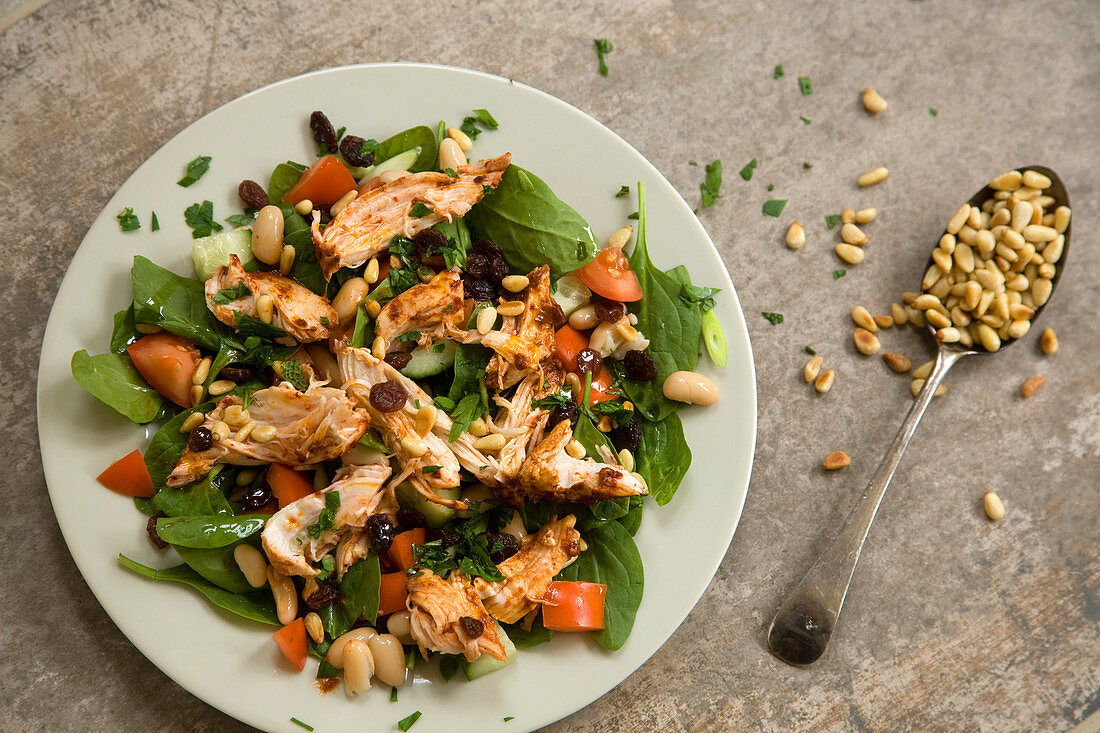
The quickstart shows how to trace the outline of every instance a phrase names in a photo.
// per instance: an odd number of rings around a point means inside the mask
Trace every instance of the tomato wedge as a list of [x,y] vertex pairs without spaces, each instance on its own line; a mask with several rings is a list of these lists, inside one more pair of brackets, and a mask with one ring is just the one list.
[[192,378],[201,356],[200,352],[188,341],[167,332],[160,332],[143,337],[125,348],[135,366],[144,379],[159,393],[174,403],[185,408],[191,407],[190,392],[192,385]]
[[618,399],[621,395],[613,389],[613,380],[611,375],[605,366],[601,365],[594,375],[591,385],[590,391],[589,402],[590,407],[601,402]]
[[356,188],[356,182],[348,170],[335,156],[324,156],[303,173],[293,187],[284,194],[281,203],[294,205],[303,200],[308,199],[315,205],[334,203],[348,192]]
[[303,618],[299,618],[272,634],[273,638],[286,660],[300,672],[304,669],[307,652],[307,634]]
[[154,488],[152,480],[144,460],[139,450],[134,450],[113,463],[97,477],[97,481],[107,488],[121,494],[147,498],[153,496]]
[[407,570],[415,564],[415,557],[412,546],[416,544],[424,544],[426,540],[426,534],[425,529],[421,527],[397,534],[394,538],[388,553],[390,560],[403,571]]
[[644,296],[636,274],[632,271],[628,259],[619,247],[607,247],[600,251],[593,261],[575,271],[580,280],[591,290],[602,297],[619,302],[636,302]]
[[582,631],[605,629],[604,612],[606,585],[579,581],[555,581],[550,583],[543,597],[542,613],[545,629],[557,631]]
[[[583,349],[588,347],[588,338],[584,333],[566,324],[555,333],[553,354],[563,365],[566,370],[580,375],[576,361],[578,353]],[[589,406],[605,401],[615,399],[619,396],[613,389],[613,379],[606,367],[601,364],[593,376],[590,393]]]
[[379,615],[385,615],[406,609],[407,589],[406,580],[408,576],[405,571],[382,574],[380,588]]
[[278,501],[278,505],[280,509],[295,501],[309,495],[314,492],[312,477],[281,464],[270,464],[267,475],[267,481],[273,495]]

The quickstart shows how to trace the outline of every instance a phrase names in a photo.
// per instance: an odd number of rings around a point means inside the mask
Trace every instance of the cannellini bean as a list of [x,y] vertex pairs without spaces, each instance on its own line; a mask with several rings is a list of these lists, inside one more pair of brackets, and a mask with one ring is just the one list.
[[409,171],[400,169],[393,169],[381,173],[377,178],[380,185],[386,185],[407,176],[412,175]]
[[585,305],[574,310],[569,317],[569,325],[575,329],[580,330],[588,330],[596,327],[600,322],[597,316],[593,305]]
[[344,686],[347,696],[354,696],[370,688],[371,684],[371,679],[374,673],[374,663],[372,653],[368,645],[362,641],[353,638],[346,643],[342,654],[344,666]]
[[363,277],[355,277],[346,281],[333,300],[332,304],[342,324],[349,324],[353,322],[359,305],[369,292],[369,285]]
[[405,682],[407,670],[402,645],[395,635],[386,633],[373,636],[368,641],[375,665],[374,673],[382,683],[394,687],[399,687]]
[[390,615],[387,621],[387,628],[388,632],[397,638],[401,643],[406,645],[414,643],[411,633],[410,611],[406,610],[401,610]]
[[711,405],[718,401],[719,393],[717,386],[711,379],[699,373],[688,371],[676,371],[669,375],[665,380],[662,387],[664,395],[669,399],[690,404]]
[[326,661],[339,669],[343,668],[344,664],[343,659],[343,653],[346,645],[349,641],[356,640],[368,644],[370,639],[378,634],[373,628],[367,627],[360,627],[349,630],[333,641],[325,657]]
[[439,163],[440,169],[444,170],[451,169],[456,171],[460,166],[464,166],[467,162],[465,154],[457,142],[452,138],[447,138],[442,141],[439,146]]
[[267,573],[268,565],[262,552],[254,547],[242,543],[235,547],[233,553],[234,559],[249,584],[254,588],[261,588],[267,581]]
[[272,592],[279,622],[284,625],[293,622],[297,616],[298,606],[298,597],[293,582],[286,576],[269,566],[266,572],[267,580]]
[[283,247],[284,218],[279,206],[269,205],[262,208],[258,214],[252,230],[252,251],[256,258],[265,264],[272,265],[278,263]]

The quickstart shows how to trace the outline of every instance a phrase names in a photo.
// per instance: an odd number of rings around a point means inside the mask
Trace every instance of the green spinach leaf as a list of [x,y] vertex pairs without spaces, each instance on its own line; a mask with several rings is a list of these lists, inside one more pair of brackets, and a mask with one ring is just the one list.
[[71,370],[74,378],[81,387],[98,399],[135,423],[144,424],[158,418],[167,401],[146,383],[132,363],[128,356],[114,353],[91,356],[84,349],[73,354],[71,361]]
[[659,506],[664,506],[670,502],[683,479],[691,463],[692,455],[684,434],[680,418],[674,413],[658,423],[643,419],[639,420],[641,436],[639,449],[636,454],[636,470],[646,481],[650,494]]
[[[170,517],[186,517],[219,515],[229,517],[233,516],[233,509],[225,495],[225,490],[229,483],[229,473],[223,473],[223,466],[215,466],[203,480],[181,487],[162,487],[153,495],[152,502],[157,509]],[[146,455],[147,465],[152,451],[152,445]],[[156,476],[154,478],[154,486],[158,485]]]
[[377,620],[380,595],[381,569],[378,556],[371,552],[367,557],[354,564],[344,575],[340,582],[340,589],[348,619],[354,621],[364,617],[373,625]]
[[132,304],[125,309],[115,314],[113,321],[114,325],[109,346],[109,352],[117,354],[125,353],[126,347],[140,339],[144,335],[137,331],[133,305]]
[[171,545],[185,563],[201,576],[211,583],[230,592],[244,594],[254,590],[243,575],[233,555],[233,546],[228,546],[209,549],[199,549],[182,546]]
[[630,508],[626,514],[618,519],[620,523],[632,537],[636,535],[641,523],[644,506],[644,497],[639,496],[629,498]]
[[398,133],[382,141],[375,156],[375,161],[385,161],[403,152],[419,147],[419,154],[413,164],[408,168],[409,172],[420,172],[434,169],[438,158],[438,145],[435,133],[430,127],[420,125]]
[[261,531],[269,516],[244,514],[231,517],[224,515],[162,517],[157,520],[156,529],[161,539],[175,546],[182,546],[198,549],[212,549],[234,544]]
[[348,631],[352,627],[352,623],[349,619],[345,610],[343,604],[334,603],[322,609],[317,612],[321,619],[323,628],[327,639],[334,640]]
[[277,206],[283,205],[282,198],[297,182],[303,173],[303,169],[288,161],[277,165],[270,175],[267,190],[269,204]]
[[574,431],[574,437],[585,449],[588,456],[600,462],[604,462],[597,449],[600,445],[610,450],[612,454],[616,454],[614,447],[607,435],[597,429],[593,421],[583,414],[578,419],[577,425]]
[[[144,455],[145,462],[153,481],[154,489],[161,489],[165,487],[165,481],[183,453],[188,440],[188,434],[180,432],[180,428],[189,415],[196,411],[207,412],[213,408],[214,402],[208,402],[179,413],[161,427],[153,437]],[[200,515],[204,512],[193,512]]]
[[146,258],[139,255],[134,258],[131,275],[134,298],[134,315],[136,322],[160,326],[166,330],[209,350],[216,351],[220,345],[218,327],[206,304],[203,282],[177,275],[156,265]]
[[519,624],[503,626],[505,632],[517,649],[528,649],[550,641],[553,635],[552,631],[545,629],[539,616],[535,621],[530,631],[524,630]]
[[457,404],[463,397],[479,391],[482,378],[492,355],[491,350],[478,344],[464,344],[457,347],[454,364],[454,378],[447,396]]

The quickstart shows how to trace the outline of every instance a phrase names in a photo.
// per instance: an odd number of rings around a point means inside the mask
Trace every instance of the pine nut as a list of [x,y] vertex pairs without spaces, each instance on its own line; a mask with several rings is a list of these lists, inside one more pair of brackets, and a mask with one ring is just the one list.
[[[917,397],[922,389],[927,379],[914,379],[911,383],[911,392],[913,397]],[[935,392],[934,397],[938,397],[943,396],[946,392],[946,387],[943,385],[939,385]]]
[[928,267],[922,279],[922,289],[925,290],[929,289],[933,285],[943,276],[943,271],[938,264],[934,263]]
[[303,199],[293,206],[294,211],[301,216],[306,217],[312,213],[313,207],[312,201],[308,199]]
[[1028,201],[1019,201],[1014,205],[1012,210],[1011,227],[1014,232],[1022,233],[1030,223],[1033,212],[1033,207]]
[[399,640],[391,634],[380,634],[370,638],[368,642],[375,666],[375,674],[382,683],[394,687],[399,687],[404,683],[406,676],[406,669],[404,652]]
[[805,243],[805,232],[801,222],[796,220],[789,227],[785,237],[786,244],[789,249],[796,250],[802,247]]
[[220,442],[227,439],[231,431],[228,425],[222,421],[218,420],[214,420],[208,428],[211,430],[212,436],[215,442]]
[[344,668],[344,653],[347,644],[353,641],[369,644],[370,639],[374,638],[377,634],[373,628],[367,627],[359,627],[347,631],[332,642],[324,660],[338,669]]
[[357,197],[358,193],[357,189],[354,188],[347,192],[339,199],[331,205],[330,210],[331,215],[335,217],[349,204]]
[[877,215],[877,209],[873,207],[868,207],[855,212],[854,220],[856,224],[865,224],[874,221]]
[[274,315],[274,301],[272,297],[266,293],[260,295],[256,300],[256,307],[259,318],[263,323],[268,324],[272,322]]
[[1024,170],[1022,176],[1022,182],[1024,186],[1040,189],[1045,189],[1051,187],[1052,183],[1050,178],[1034,170]]
[[840,215],[842,224],[848,224],[853,223],[855,219],[855,211],[850,208],[846,208],[842,210]]
[[571,372],[566,374],[565,381],[569,387],[574,396],[579,399],[581,394],[583,393],[583,385],[578,375]]
[[875,315],[873,318],[874,323],[881,328],[891,328],[894,324],[893,316],[885,315]]
[[950,318],[939,310],[934,309],[930,309],[924,312],[924,316],[928,323],[938,329],[947,328],[951,326]]
[[1071,211],[1069,207],[1063,206],[1059,206],[1054,212],[1054,221],[1053,228],[1060,233],[1064,233],[1069,224],[1071,216]]
[[488,434],[488,429],[483,419],[481,418],[477,418],[471,422],[468,432],[475,437],[481,437]]
[[972,206],[968,215],[967,222],[970,227],[977,230],[982,228],[982,213],[980,207]]
[[251,246],[256,259],[265,264],[272,265],[276,264],[279,260],[283,244],[284,218],[279,206],[267,205],[260,210],[253,225]]
[[857,180],[859,187],[865,187],[879,183],[883,181],[888,177],[889,173],[888,169],[884,167],[879,167],[861,175]]
[[1058,339],[1054,329],[1047,327],[1040,336],[1040,347],[1043,354],[1048,355],[1052,355],[1057,352],[1059,345]]
[[517,316],[524,312],[526,305],[521,301],[507,301],[497,306],[497,311],[501,316],[508,317],[512,317]]
[[937,330],[936,333],[936,338],[942,343],[957,343],[961,338],[959,329],[955,327],[945,327]]
[[938,248],[933,250],[931,256],[933,261],[943,272],[949,272],[952,268],[952,256],[943,250]]
[[233,554],[235,562],[249,584],[252,588],[261,588],[267,581],[268,564],[262,552],[250,545],[241,543],[234,547]]
[[1036,376],[1028,379],[1021,385],[1020,391],[1022,398],[1028,398],[1032,396],[1042,387],[1045,382],[1045,378],[1040,376]]
[[941,302],[939,298],[931,294],[926,293],[919,296],[913,301],[912,306],[913,307],[919,310],[927,310],[941,305]]
[[990,223],[990,229],[1001,226],[1009,225],[1011,221],[1011,213],[1006,209],[1000,209],[993,214]]
[[319,644],[324,641],[324,629],[319,615],[315,612],[310,611],[304,618],[304,624],[307,632],[314,643]]
[[910,291],[905,291],[902,295],[902,299],[906,306],[912,306],[912,304],[915,300],[921,294],[916,292]]
[[495,307],[487,306],[479,311],[476,317],[476,328],[479,334],[484,335],[491,331],[496,322],[498,313]]
[[999,350],[1001,343],[996,331],[985,322],[977,323],[978,334],[983,347],[990,352],[994,352]]
[[572,438],[566,445],[565,450],[568,455],[573,458],[579,460],[584,458],[586,454],[586,451],[583,445],[578,441]]
[[234,480],[235,486],[243,486],[250,485],[255,480],[258,475],[258,470],[254,469],[243,469],[238,472]]
[[398,639],[403,645],[412,644],[413,640],[411,632],[411,619],[409,610],[403,610],[391,614],[387,620],[387,631]]
[[576,309],[569,315],[569,325],[575,329],[580,330],[588,330],[593,328],[599,324],[599,320],[595,312],[595,307],[592,305],[587,305]]
[[446,128],[446,133],[449,138],[455,141],[461,151],[466,152],[473,148],[473,142],[469,136],[461,130],[453,127]]
[[343,651],[344,672],[343,677],[345,692],[350,698],[371,688],[371,679],[374,674],[374,661],[368,645],[356,639],[352,639],[345,644]]
[[373,318],[377,318],[381,311],[382,307],[377,300],[370,299],[366,301],[366,303],[364,307],[368,315]]
[[967,220],[969,215],[970,208],[970,204],[963,204],[950,219],[946,228],[946,232],[954,235],[958,233]]
[[371,350],[372,354],[376,359],[383,360],[385,357],[387,352],[385,340],[380,336],[378,336],[373,340]]
[[850,458],[844,451],[834,451],[826,456],[821,463],[826,470],[836,470],[850,465]]
[[815,356],[808,361],[804,367],[804,379],[806,383],[811,383],[817,378],[823,364],[823,358],[820,356]]
[[513,293],[518,293],[524,290],[528,287],[530,282],[528,277],[523,275],[510,275],[503,278],[501,284],[504,289]]
[[[293,583],[288,577],[269,566],[266,570],[266,577],[272,592],[279,622],[284,625],[293,622],[297,616],[298,606],[298,598]],[[234,553],[236,557],[236,547]]]
[[887,108],[888,104],[884,98],[871,88],[864,88],[862,96],[862,101],[865,108],[869,113],[876,114],[882,112]]
[[814,382],[814,387],[817,392],[823,394],[829,391],[833,385],[835,378],[835,370],[829,369],[820,374]]
[[477,439],[473,442],[473,447],[480,451],[498,451],[502,449],[506,443],[506,439],[504,435],[497,433],[491,433]]
[[924,316],[924,312],[908,306],[907,310],[908,318],[908,322],[916,328],[924,328],[926,325],[926,320]]
[[196,406],[202,402],[205,391],[202,385],[192,385],[190,392],[190,400],[192,406]]
[[447,138],[440,143],[438,159],[439,163],[439,169],[444,170],[451,169],[457,171],[461,166],[465,166],[467,162],[465,154],[457,142],[451,138]]
[[1015,319],[1010,322],[1007,327],[1007,333],[1008,337],[1015,339],[1021,338],[1029,332],[1031,324],[1031,320],[1019,319]]
[[853,223],[847,223],[842,226],[841,235],[843,241],[853,245],[861,246],[867,243],[868,239],[863,231]]
[[906,325],[908,321],[908,315],[906,310],[901,304],[894,302],[896,303],[891,303],[891,317],[893,318],[895,325],[900,326]]
[[878,332],[878,328],[871,315],[864,306],[856,306],[851,312],[851,316],[856,325],[859,326],[872,333]]
[[963,243],[957,245],[953,253],[953,258],[956,266],[964,272],[969,273],[975,271],[975,261],[972,248],[967,244]]
[[961,308],[956,305],[950,309],[950,320],[953,325],[960,328],[965,328],[971,321],[970,315]]
[[991,521],[998,521],[1004,516],[1005,512],[1004,504],[998,495],[992,491],[987,491],[983,499],[983,505],[985,513]]
[[1042,243],[1054,241],[1059,237],[1059,234],[1054,228],[1041,225],[1030,224],[1024,228],[1022,233],[1026,241],[1034,243]]
[[1014,191],[1020,187],[1022,182],[1022,174],[1018,171],[1012,170],[998,176],[988,183],[990,187],[999,191]]
[[1025,186],[1013,193],[1013,196],[1019,201],[1032,201],[1038,199],[1041,194],[1041,190],[1034,188]]
[[228,405],[223,412],[223,420],[230,428],[237,429],[243,426],[250,420],[250,416],[247,410],[243,409],[241,405]]
[[633,233],[633,228],[630,226],[624,226],[617,230],[608,240],[608,247],[612,248],[622,249],[629,241]]
[[635,460],[633,455],[629,449],[624,448],[618,452],[618,458],[620,463],[626,471],[631,472],[635,469]]
[[1050,297],[1053,288],[1051,279],[1041,278],[1031,284],[1031,294],[1036,307],[1044,305]]
[[1061,259],[1064,249],[1064,235],[1059,235],[1058,238],[1048,244],[1042,251],[1042,258],[1046,263],[1055,264]]
[[227,393],[236,387],[236,383],[230,380],[216,380],[209,385],[208,391],[211,396],[220,396]]
[[180,428],[180,433],[190,433],[195,428],[202,424],[205,420],[205,415],[200,412],[193,412],[185,419]]
[[903,355],[893,352],[887,352],[882,355],[883,360],[892,371],[899,373],[907,373],[911,367],[911,361]]
[[284,245],[280,254],[279,267],[280,273],[284,276],[289,276],[293,268],[296,257],[296,250],[293,245]]
[[380,272],[380,265],[377,256],[369,260],[365,268],[363,278],[366,283],[373,284],[378,281]]
[[423,456],[427,453],[428,446],[424,441],[417,437],[409,436],[405,436],[400,439],[400,446],[403,452],[414,458],[419,458]]
[[438,411],[434,405],[428,404],[422,406],[417,413],[415,420],[415,428],[417,433],[422,437],[426,436],[434,427],[437,419]]
[[191,381],[193,385],[203,385],[209,375],[209,374],[212,363],[211,357],[204,357],[198,364],[192,376]]
[[971,245],[975,245],[977,238],[977,230],[968,224],[964,224],[956,234],[958,241]]
[[838,257],[846,263],[855,265],[860,263],[864,260],[865,254],[861,248],[847,243],[840,243],[835,246],[835,251]]
[[277,428],[271,425],[253,426],[249,435],[255,442],[262,443],[267,443],[274,439],[277,433]]

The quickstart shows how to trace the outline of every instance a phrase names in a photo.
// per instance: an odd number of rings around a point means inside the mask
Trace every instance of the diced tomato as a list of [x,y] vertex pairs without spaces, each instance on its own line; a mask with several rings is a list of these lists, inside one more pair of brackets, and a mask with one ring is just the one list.
[[589,399],[589,406],[606,401],[618,399],[620,395],[613,387],[613,379],[606,367],[601,364],[599,368],[595,373],[591,385]]
[[127,496],[150,497],[154,495],[154,487],[149,471],[139,450],[134,450],[113,463],[96,478],[103,486],[116,492]]
[[575,271],[580,280],[595,293],[607,299],[622,302],[632,302],[640,300],[644,295],[637,277],[631,268],[628,260],[619,247],[607,247],[600,251],[596,258],[591,262]]
[[388,553],[389,557],[400,570],[404,571],[412,567],[415,562],[415,556],[411,547],[415,544],[424,544],[426,540],[425,529],[421,527],[403,532],[395,536]]
[[280,509],[295,501],[309,495],[314,492],[312,477],[281,464],[270,464],[267,475],[267,481],[273,495],[278,501],[278,505]]
[[381,575],[379,615],[385,615],[405,609],[407,596],[406,573],[403,571]]
[[273,634],[273,638],[286,660],[300,672],[304,669],[307,652],[307,634],[303,618],[299,618],[286,625]]
[[127,352],[135,366],[144,379],[159,393],[181,407],[191,407],[190,392],[192,385],[192,377],[201,358],[200,352],[188,341],[167,332],[158,332],[141,338],[126,348]]
[[328,155],[321,158],[302,174],[296,183],[282,198],[283,204],[295,204],[308,198],[314,205],[334,203],[348,192],[356,188],[356,183],[348,169],[334,156]]
[[566,370],[572,372],[577,373],[577,364],[576,359],[579,352],[588,347],[588,337],[583,333],[567,324],[561,327],[554,335],[554,350],[553,354],[563,365]]
[[543,598],[542,612],[545,629],[557,631],[583,631],[605,629],[604,612],[606,585],[576,581],[553,581],[549,586]]

